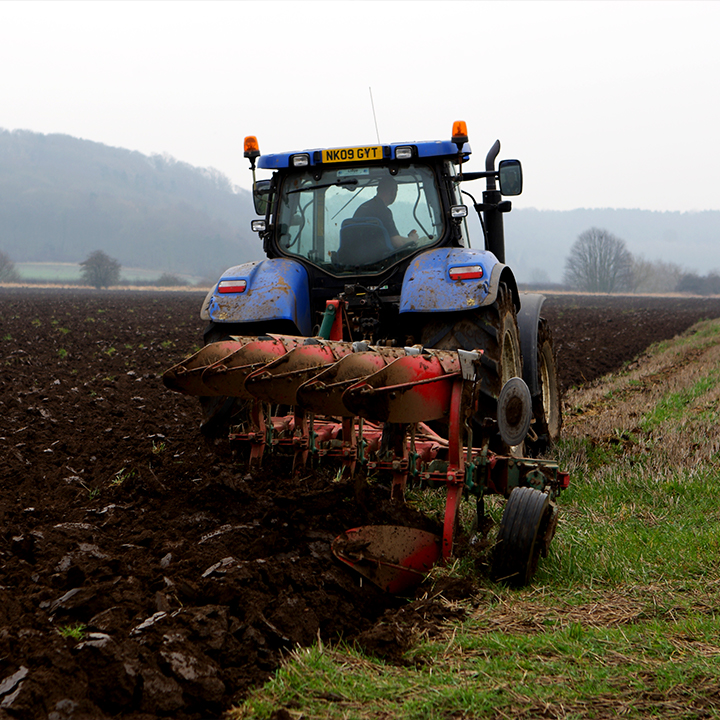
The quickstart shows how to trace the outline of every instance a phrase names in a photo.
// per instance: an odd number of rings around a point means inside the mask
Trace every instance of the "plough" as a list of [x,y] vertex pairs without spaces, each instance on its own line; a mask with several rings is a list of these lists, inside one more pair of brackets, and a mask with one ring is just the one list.
[[[391,500],[403,503],[408,482],[447,488],[442,538],[414,528],[372,526],[350,530],[335,541],[333,550],[338,558],[390,592],[402,592],[413,586],[439,559],[446,563],[452,554],[460,501],[463,493],[476,497],[479,518],[484,514],[484,497],[493,493],[509,497],[500,532],[503,546],[495,551],[494,574],[518,584],[528,583],[535,571],[539,553],[546,553],[557,523],[556,494],[568,486],[568,477],[554,462],[496,454],[487,445],[473,447],[473,433],[479,388],[477,371],[482,351],[448,351],[416,347],[395,348],[325,339],[274,335],[241,337],[210,344],[163,374],[166,387],[189,395],[233,397],[248,404],[244,422],[230,427],[229,441],[246,449],[250,469],[258,468],[265,453],[280,450],[292,454],[295,473],[313,460],[332,459],[339,462],[345,474],[353,474],[361,467],[371,472],[391,475]],[[518,377],[507,383],[498,404],[499,424],[511,444],[519,446],[530,424],[530,394],[517,396]],[[446,438],[433,427],[446,428]],[[504,528],[511,520],[518,527]],[[283,414],[272,408],[292,410]],[[528,489],[514,495],[514,489]]]

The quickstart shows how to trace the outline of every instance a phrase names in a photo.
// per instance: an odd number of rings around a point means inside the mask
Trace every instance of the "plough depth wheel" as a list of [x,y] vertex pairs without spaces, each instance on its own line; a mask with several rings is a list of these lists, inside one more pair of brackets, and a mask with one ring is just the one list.
[[518,587],[528,584],[534,576],[537,569],[540,553],[546,543],[544,539],[553,516],[553,509],[548,494],[531,487],[518,487],[511,492],[502,517],[493,559],[493,573],[496,579]]

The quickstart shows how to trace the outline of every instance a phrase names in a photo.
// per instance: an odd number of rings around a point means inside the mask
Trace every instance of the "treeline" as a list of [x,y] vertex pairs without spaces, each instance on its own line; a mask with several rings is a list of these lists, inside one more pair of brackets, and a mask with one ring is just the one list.
[[705,276],[700,276],[695,273],[687,273],[681,276],[676,287],[677,292],[686,292],[701,295],[720,295],[720,275],[716,270]]
[[259,257],[262,249],[248,227],[253,216],[249,192],[234,188],[227,177],[214,170],[196,168],[166,156],[152,156],[61,135],[45,135],[24,131],[0,131],[0,247],[16,262],[79,262],[97,248],[113,255],[124,266],[156,269],[161,272],[215,277],[228,266]]
[[[683,268],[685,272],[695,273],[701,276],[720,268],[720,211],[676,212],[663,212],[634,209],[579,209],[566,211],[515,209],[505,217],[506,260],[522,281],[562,283],[564,261],[577,237],[589,227],[606,228],[626,242],[628,250],[636,257]],[[532,200],[532,184],[528,181],[522,198]],[[481,237],[479,226],[474,237]]]
[[720,273],[713,271],[704,276],[689,272],[680,265],[659,260],[647,260],[641,256],[634,256],[628,249],[626,242],[605,229],[593,227],[580,234],[574,242],[566,259],[563,281],[565,287],[586,292],[611,293],[636,293],[653,294],[673,292],[683,292],[702,295],[720,294]]

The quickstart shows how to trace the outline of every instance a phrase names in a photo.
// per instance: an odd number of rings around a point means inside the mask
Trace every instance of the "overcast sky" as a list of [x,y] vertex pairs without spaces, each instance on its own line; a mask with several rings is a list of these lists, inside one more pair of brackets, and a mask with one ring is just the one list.
[[448,138],[454,119],[466,119],[474,155],[469,169],[483,169],[485,153],[496,138],[502,140],[501,158],[517,157],[524,164],[525,190],[513,206],[558,209],[610,207],[678,211],[720,209],[720,40],[720,3],[637,1],[563,2],[310,1],[222,2],[0,2],[0,128],[62,133],[144,153],[165,153],[196,166],[217,168],[241,187],[250,187],[250,173],[241,149],[244,135],[257,135],[263,153],[376,142],[369,87],[373,97],[381,142]]

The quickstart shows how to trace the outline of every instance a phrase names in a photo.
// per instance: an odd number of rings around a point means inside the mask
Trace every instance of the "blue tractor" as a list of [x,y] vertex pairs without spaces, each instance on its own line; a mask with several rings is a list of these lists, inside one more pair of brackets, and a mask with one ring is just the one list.
[[[502,198],[522,193],[522,166],[518,160],[503,160],[494,168],[501,144],[496,141],[487,156],[484,171],[464,171],[471,154],[465,122],[455,122],[451,140],[312,150],[261,155],[255,137],[246,138],[245,151],[253,172],[255,209],[264,219],[252,221],[253,230],[259,233],[267,258],[228,268],[205,300],[201,317],[210,322],[205,333],[205,344],[235,335],[245,336],[271,332],[312,337],[318,335],[329,299],[343,299],[343,341],[363,341],[376,346],[482,349],[479,405],[474,419],[475,443],[485,437],[493,449],[524,446],[524,453],[543,453],[560,434],[561,412],[555,360],[550,329],[541,314],[543,295],[519,293],[513,272],[505,263],[503,215],[511,210],[511,202]],[[215,397],[202,399],[205,433],[225,433],[238,402]],[[498,400],[502,387],[513,377],[523,378],[531,397],[531,422],[521,441],[516,437],[524,428],[517,397],[512,392],[498,419]],[[471,244],[465,199],[469,198],[480,219],[483,236]],[[477,179],[486,181],[480,203],[464,188]],[[271,179],[255,180],[255,167],[273,172]]]
[[[521,294],[511,269],[505,264],[503,217],[522,188],[522,169],[518,160],[504,160],[495,168],[500,142],[493,144],[482,171],[465,171],[471,154],[465,123],[456,122],[450,140],[322,149],[261,155],[255,137],[245,138],[245,153],[253,172],[253,199],[259,219],[252,221],[268,258],[228,268],[206,298],[200,314],[208,322],[203,349],[165,373],[164,381],[170,389],[200,397],[205,435],[228,438],[256,467],[267,450],[292,454],[296,466],[337,459],[350,474],[358,467],[392,477],[391,499],[403,501],[406,482],[447,486],[447,499],[442,539],[413,528],[369,527],[349,531],[334,544],[335,554],[387,590],[402,591],[438,559],[451,556],[461,496],[475,495],[481,524],[486,494],[500,494],[508,498],[498,534],[494,563],[495,575],[520,585],[530,580],[555,531],[558,510],[553,500],[569,481],[552,461],[538,459],[559,436],[561,424],[559,389],[551,333],[542,313],[543,295]],[[471,247],[466,197],[479,214],[482,237]],[[477,180],[486,182],[480,203],[464,187]],[[271,178],[256,179],[256,169],[271,171]],[[363,547],[360,558],[346,548]]]

